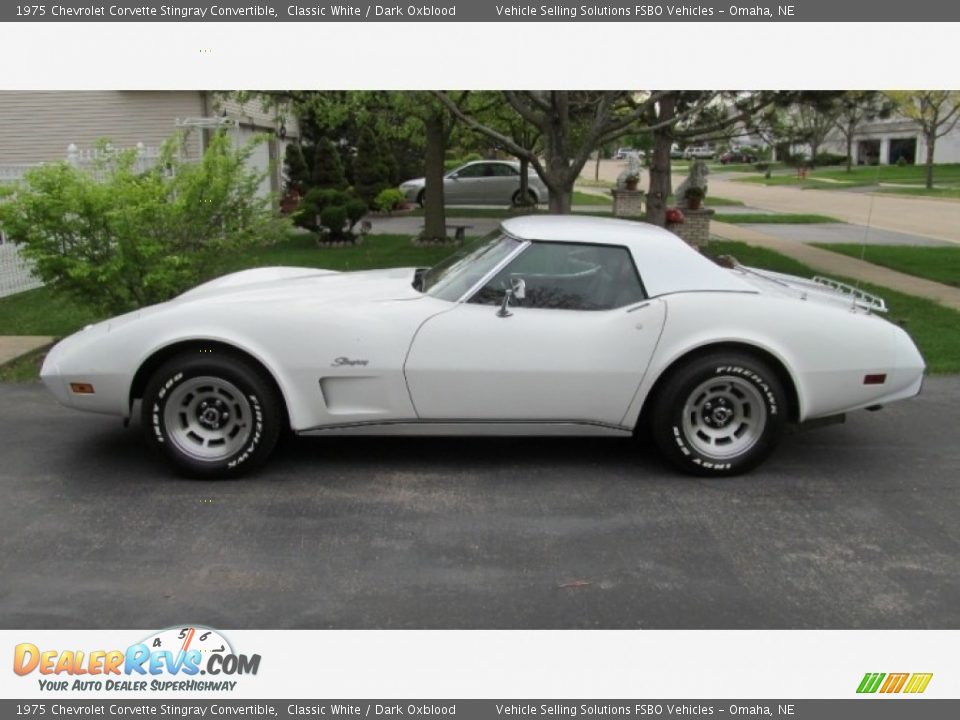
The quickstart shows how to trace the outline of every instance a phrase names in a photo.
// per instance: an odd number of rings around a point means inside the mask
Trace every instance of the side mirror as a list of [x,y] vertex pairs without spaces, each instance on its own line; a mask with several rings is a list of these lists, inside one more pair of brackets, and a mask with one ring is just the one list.
[[447,174],[447,179],[453,180],[455,181],[459,179],[459,177],[457,173],[452,173],[448,175]]
[[525,298],[525,279],[513,277],[510,282],[510,287],[505,290],[502,303],[497,313],[497,317],[510,317],[513,313],[509,310],[509,305],[511,297],[515,297],[521,300]]

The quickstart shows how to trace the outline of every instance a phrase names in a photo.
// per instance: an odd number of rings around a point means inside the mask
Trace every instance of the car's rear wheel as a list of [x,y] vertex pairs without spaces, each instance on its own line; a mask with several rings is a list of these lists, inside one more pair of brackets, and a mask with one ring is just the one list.
[[765,363],[750,355],[735,353],[716,353],[692,360],[671,372],[655,398],[650,420],[655,441],[666,458],[685,473],[703,476],[723,476],[743,473],[757,466],[775,449],[781,438],[786,424],[786,401],[784,389],[776,373]]
[[421,190],[418,194],[416,199],[417,205],[421,208],[425,208],[425,190]]
[[513,206],[520,207],[529,206],[534,207],[538,204],[536,195],[532,190],[528,190],[526,194],[526,201],[524,201],[524,194],[518,189],[514,194],[511,201]]
[[238,476],[264,463],[279,439],[283,415],[280,398],[270,381],[253,365],[239,356],[214,350],[197,354],[179,355],[168,361],[152,376],[145,389],[142,407],[143,426],[147,441],[161,452],[184,475],[202,478],[224,478]]

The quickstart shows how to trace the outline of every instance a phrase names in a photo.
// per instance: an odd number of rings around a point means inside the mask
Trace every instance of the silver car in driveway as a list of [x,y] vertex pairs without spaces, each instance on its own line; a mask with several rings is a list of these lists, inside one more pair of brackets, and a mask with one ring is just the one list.
[[[444,196],[446,205],[493,205],[502,206],[520,203],[520,163],[515,161],[483,160],[468,163],[446,174],[444,178]],[[528,173],[528,191],[531,203],[540,204],[548,201],[548,189],[532,169]],[[417,178],[401,183],[400,188],[407,200],[423,206],[425,178]]]

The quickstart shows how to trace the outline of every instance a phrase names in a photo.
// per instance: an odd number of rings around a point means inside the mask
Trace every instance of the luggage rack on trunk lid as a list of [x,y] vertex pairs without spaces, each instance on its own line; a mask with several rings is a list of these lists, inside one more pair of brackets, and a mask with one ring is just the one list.
[[885,313],[888,309],[884,300],[878,296],[872,294],[845,283],[819,275],[812,278],[812,282],[821,285],[850,298],[851,302],[855,305],[865,309]]

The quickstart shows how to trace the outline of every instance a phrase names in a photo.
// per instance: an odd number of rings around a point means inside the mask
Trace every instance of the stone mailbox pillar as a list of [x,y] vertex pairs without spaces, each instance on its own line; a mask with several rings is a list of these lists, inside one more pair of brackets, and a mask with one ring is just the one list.
[[610,190],[613,196],[613,213],[614,217],[640,218],[644,217],[643,204],[645,193],[640,190],[615,189]]
[[701,207],[695,210],[686,208],[681,210],[685,219],[684,223],[669,224],[668,229],[696,248],[703,248],[708,244],[710,236],[710,221],[716,210]]

